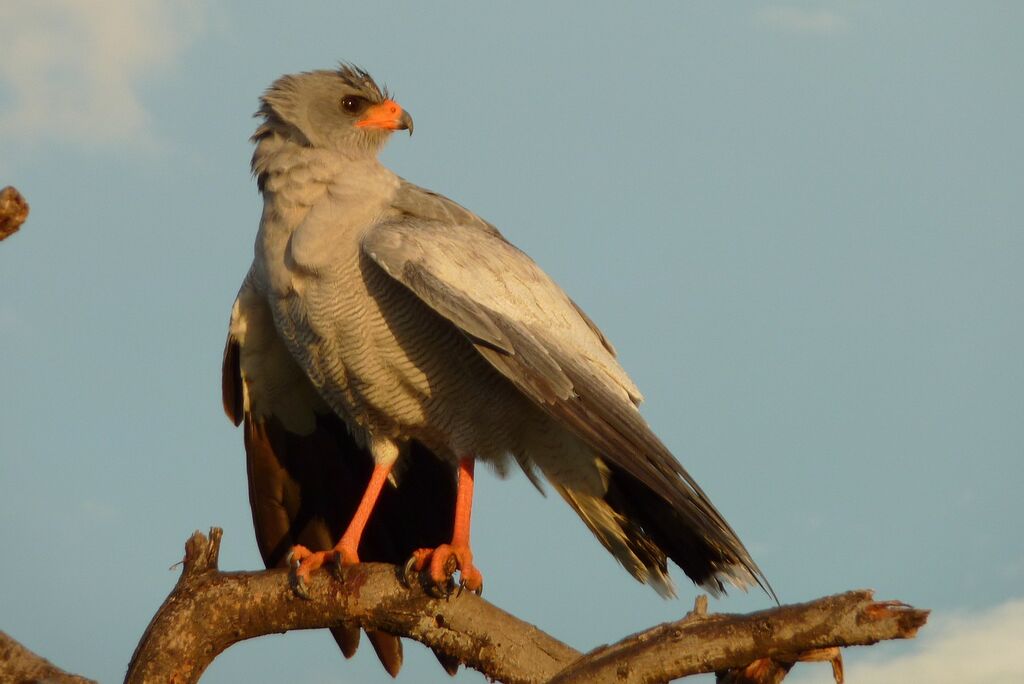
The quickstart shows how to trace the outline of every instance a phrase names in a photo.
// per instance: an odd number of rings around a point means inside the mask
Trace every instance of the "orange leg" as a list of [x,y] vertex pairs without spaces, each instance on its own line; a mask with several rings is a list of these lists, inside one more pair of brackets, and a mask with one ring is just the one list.
[[391,470],[393,464],[375,466],[360,503],[348,527],[336,546],[332,550],[313,552],[301,545],[294,546],[289,555],[290,564],[295,564],[295,573],[301,595],[311,573],[326,563],[333,562],[342,565],[355,564],[359,562],[358,549],[363,532]]
[[421,571],[425,568],[429,568],[429,575],[435,584],[440,585],[446,584],[457,568],[460,573],[460,585],[478,594],[482,592],[483,580],[482,575],[473,563],[473,556],[470,547],[470,531],[474,478],[474,456],[460,459],[458,469],[458,483],[453,534],[451,543],[442,545],[434,549],[420,549],[414,552],[406,568]]

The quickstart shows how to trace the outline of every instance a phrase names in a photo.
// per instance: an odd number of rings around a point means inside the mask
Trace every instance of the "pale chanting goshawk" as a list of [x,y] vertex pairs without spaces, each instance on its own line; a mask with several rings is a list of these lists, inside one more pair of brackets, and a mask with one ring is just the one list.
[[[538,486],[546,479],[630,574],[665,596],[673,594],[666,558],[714,595],[724,591],[724,584],[769,586],[735,533],[638,412],[641,394],[617,361],[614,348],[584,312],[528,256],[508,242],[496,228],[446,197],[409,183],[380,164],[377,154],[394,130],[412,130],[412,118],[365,71],[346,64],[337,69],[283,76],[262,95],[252,166],[264,203],[253,262],[234,304],[223,365],[224,405],[234,423],[244,423],[251,508],[259,547],[268,567],[292,563],[299,588],[323,563],[407,562],[439,586],[448,586],[456,566],[463,586],[480,592],[483,578],[474,564],[469,539],[474,463],[479,458],[505,472],[512,458]],[[369,635],[389,673],[396,674],[402,659],[399,640],[385,633]],[[356,649],[359,632],[339,627],[333,633],[347,656]]]

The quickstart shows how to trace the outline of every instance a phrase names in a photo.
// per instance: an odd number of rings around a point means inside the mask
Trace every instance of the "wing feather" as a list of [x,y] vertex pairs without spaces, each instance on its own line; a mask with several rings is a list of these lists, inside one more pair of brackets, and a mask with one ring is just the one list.
[[[633,386],[591,327],[564,293],[527,256],[493,234],[477,230],[474,226],[454,225],[408,219],[377,226],[363,238],[363,251],[389,274],[414,292],[419,298],[466,333],[488,361],[536,403],[569,426],[595,448],[670,501],[679,498],[678,476],[693,482],[648,427],[629,399]],[[480,344],[481,330],[493,331]],[[706,498],[697,489],[698,500]]]
[[[408,209],[416,203],[406,198],[403,212],[395,219],[377,225],[363,236],[362,250],[389,275],[406,286],[425,303],[464,332],[484,358],[536,404],[583,439],[603,457],[641,482],[678,512],[720,553],[723,560],[722,572],[738,584],[762,583],[763,576],[732,529],[692,478],[648,426],[636,408],[641,395],[614,357],[614,350],[594,323],[529,257],[506,241],[496,229],[479,220],[454,223],[437,220],[438,211],[427,217],[416,217]],[[414,193],[415,187],[405,187],[405,194]],[[427,199],[437,203],[439,195]]]

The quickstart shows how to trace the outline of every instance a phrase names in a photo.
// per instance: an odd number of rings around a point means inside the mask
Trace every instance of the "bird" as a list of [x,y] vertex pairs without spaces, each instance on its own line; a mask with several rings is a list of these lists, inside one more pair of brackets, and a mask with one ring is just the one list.
[[[226,413],[236,425],[243,424],[251,508],[258,545],[267,567],[291,566],[299,593],[320,566],[375,561],[402,564],[434,586],[451,590],[458,571],[460,588],[480,593],[484,581],[470,548],[470,528],[477,459],[504,474],[517,465],[540,490],[547,481],[629,574],[667,598],[675,594],[667,560],[713,595],[757,585],[774,598],[770,585],[732,528],[640,414],[641,393],[617,360],[615,348],[585,312],[530,258],[490,223],[448,198],[407,181],[381,164],[377,155],[395,131],[413,132],[413,117],[364,70],[344,61],[336,68],[281,76],[261,96],[251,168],[264,203],[252,262],[233,305],[223,360],[222,389]],[[396,674],[402,659],[400,642],[389,634],[368,633],[387,671]],[[358,645],[359,630],[341,627],[333,633],[346,656]]]

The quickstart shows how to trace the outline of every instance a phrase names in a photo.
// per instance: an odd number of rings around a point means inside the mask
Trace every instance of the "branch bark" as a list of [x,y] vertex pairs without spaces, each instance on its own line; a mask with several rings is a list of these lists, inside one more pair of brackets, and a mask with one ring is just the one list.
[[404,587],[394,565],[362,564],[342,569],[339,581],[328,572],[315,573],[309,585],[310,600],[299,598],[292,589],[287,570],[224,573],[216,570],[221,530],[213,528],[209,540],[197,531],[187,542],[183,573],[177,584],[148,627],[132,659],[125,681],[130,684],[153,681],[195,682],[216,655],[238,641],[270,633],[354,624],[413,638],[499,680],[509,682],[542,682],[580,655],[574,649],[468,592],[448,600],[431,597],[422,586]]
[[64,671],[22,645],[0,630],[0,681],[9,682],[45,682],[49,684],[96,684],[94,680],[89,679],[68,673]]
[[29,211],[29,205],[22,195],[12,186],[8,186],[0,190],[0,242],[18,230],[27,218]]
[[898,602],[875,602],[871,591],[861,590],[825,597],[808,603],[789,605],[745,615],[708,615],[692,614],[677,622],[664,624],[591,652],[552,679],[550,684],[601,683],[623,683],[663,681],[701,672],[731,670],[763,658],[793,662],[803,652],[840,646],[869,645],[882,640],[913,637],[927,619],[928,611],[918,610]]
[[405,587],[393,565],[362,564],[342,569],[337,578],[326,572],[313,574],[307,601],[294,594],[286,570],[223,573],[216,568],[221,531],[213,527],[209,539],[197,531],[187,542],[183,575],[150,624],[134,654],[125,681],[130,684],[147,681],[195,682],[218,654],[238,641],[270,633],[353,624],[415,639],[499,681],[513,683],[568,682],[655,682],[704,672],[743,675],[748,664],[766,657],[782,664],[800,660],[802,652],[839,646],[868,645],[884,639],[913,638],[929,614],[897,602],[874,602],[870,591],[855,591],[746,615],[705,615],[698,609],[679,622],[664,624],[583,655],[554,638],[468,592],[449,599],[432,598],[422,586]]

